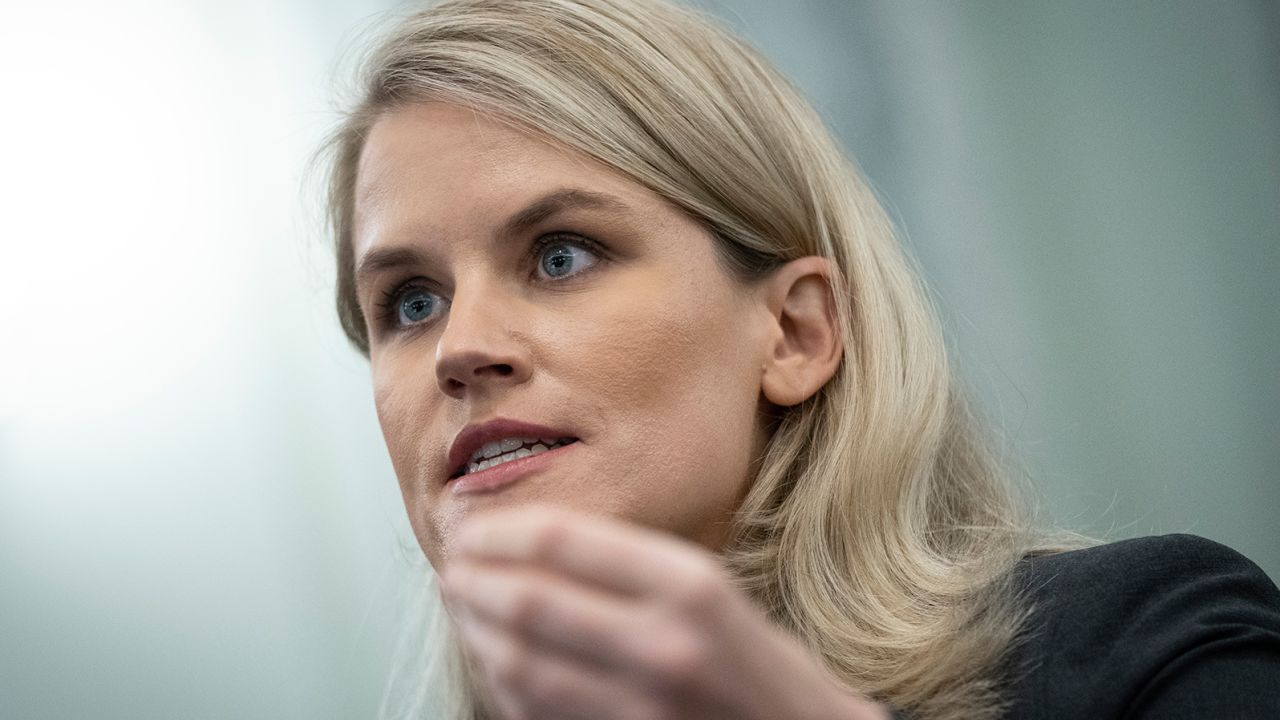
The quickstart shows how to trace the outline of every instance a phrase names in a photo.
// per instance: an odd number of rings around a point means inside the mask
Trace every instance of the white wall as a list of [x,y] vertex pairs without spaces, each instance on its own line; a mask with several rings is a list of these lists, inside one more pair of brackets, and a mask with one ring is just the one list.
[[7,718],[343,718],[371,716],[381,689],[402,567],[397,546],[403,514],[369,399],[366,364],[347,349],[332,318],[328,256],[303,184],[305,162],[331,121],[330,78],[342,42],[377,6],[141,0],[97,4],[78,0],[7,7],[0,27],[0,87],[4,87],[0,320],[5,340],[0,362],[0,716]]

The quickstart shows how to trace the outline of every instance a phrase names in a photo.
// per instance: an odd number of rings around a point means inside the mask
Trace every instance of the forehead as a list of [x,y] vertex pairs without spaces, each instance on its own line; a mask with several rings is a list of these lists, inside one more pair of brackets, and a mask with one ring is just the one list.
[[457,176],[459,172],[473,172],[486,164],[490,172],[501,170],[497,159],[518,154],[529,154],[537,143],[530,137],[467,108],[439,102],[427,102],[408,105],[380,115],[371,126],[361,154],[356,187],[358,206],[367,207],[408,188],[440,176]]
[[355,255],[404,228],[435,229],[452,235],[465,227],[481,231],[497,224],[535,198],[550,190],[573,185],[624,197],[631,206],[660,206],[666,203],[642,187],[588,157],[536,135],[467,108],[443,102],[426,102],[409,105],[383,115],[372,125],[361,156],[355,187]]

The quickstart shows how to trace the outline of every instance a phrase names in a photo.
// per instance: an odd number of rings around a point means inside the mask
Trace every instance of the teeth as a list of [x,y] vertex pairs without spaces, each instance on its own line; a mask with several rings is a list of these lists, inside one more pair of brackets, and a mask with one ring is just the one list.
[[500,440],[494,441],[487,443],[477,450],[472,457],[472,461],[476,461],[479,459],[489,459],[505,453],[511,452],[518,449],[523,445],[537,442],[537,439],[517,438],[508,438]]
[[473,454],[466,467],[466,473],[479,472],[510,461],[535,455],[566,444],[567,440],[528,438],[507,438],[502,440],[486,443]]

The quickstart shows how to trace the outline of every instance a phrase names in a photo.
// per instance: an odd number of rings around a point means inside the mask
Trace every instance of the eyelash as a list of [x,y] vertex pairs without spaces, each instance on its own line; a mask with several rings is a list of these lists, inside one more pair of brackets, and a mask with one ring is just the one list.
[[379,309],[377,316],[380,326],[385,329],[392,331],[411,329],[409,326],[400,326],[398,321],[399,317],[400,305],[405,295],[411,291],[422,290],[429,292],[436,292],[420,278],[414,278],[398,285],[389,290],[382,291],[383,299],[375,304]]
[[[401,326],[398,321],[401,302],[406,294],[416,289],[436,293],[432,283],[425,282],[423,278],[412,278],[395,286],[390,290],[381,291],[384,299],[375,303],[379,309],[377,316],[381,327],[392,332],[407,331],[427,326],[431,323],[423,323],[411,326]],[[555,231],[539,236],[531,245],[527,255],[528,261],[534,265],[530,275],[537,276],[537,263],[542,252],[552,245],[560,243],[571,244],[579,246],[595,255],[599,261],[607,260],[608,256],[599,242],[573,232]],[[566,278],[551,280],[539,280],[542,282],[563,283],[592,272],[598,263]]]

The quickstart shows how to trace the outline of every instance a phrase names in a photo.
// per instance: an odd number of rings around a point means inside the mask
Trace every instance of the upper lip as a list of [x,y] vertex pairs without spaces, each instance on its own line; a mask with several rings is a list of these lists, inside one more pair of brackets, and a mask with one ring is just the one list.
[[486,443],[507,438],[542,438],[546,439],[577,438],[572,432],[513,419],[499,418],[477,424],[467,425],[456,435],[451,445],[447,456],[448,468],[447,478],[451,479],[461,473],[471,456]]

